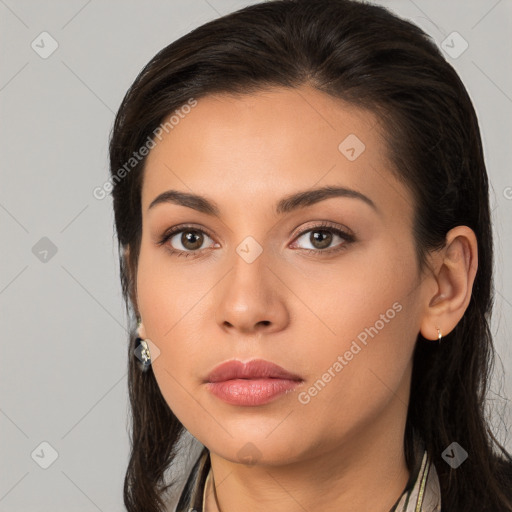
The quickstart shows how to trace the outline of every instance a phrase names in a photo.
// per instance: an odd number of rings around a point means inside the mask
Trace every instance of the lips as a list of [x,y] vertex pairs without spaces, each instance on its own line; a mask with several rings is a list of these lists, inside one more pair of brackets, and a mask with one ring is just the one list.
[[259,359],[244,363],[237,360],[233,360],[223,363],[215,368],[208,376],[205,385],[208,390],[219,399],[233,406],[261,406],[269,403],[303,385],[304,379],[297,375],[292,373],[273,363]]
[[221,364],[214,369],[207,377],[206,382],[214,383],[227,381],[237,379],[282,379],[302,382],[303,379],[298,375],[289,372],[280,366],[268,361],[261,359],[256,359],[246,363],[236,360],[231,360]]

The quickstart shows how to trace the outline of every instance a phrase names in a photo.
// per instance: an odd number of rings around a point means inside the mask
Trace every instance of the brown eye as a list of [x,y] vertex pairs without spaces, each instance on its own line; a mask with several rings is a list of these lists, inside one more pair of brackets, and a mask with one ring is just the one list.
[[204,240],[204,236],[199,231],[193,230],[188,230],[182,232],[180,241],[185,249],[194,251],[200,249],[201,245],[202,245]]
[[332,241],[333,236],[329,231],[316,229],[310,232],[310,241],[313,245],[315,247],[319,249],[327,249]]
[[187,256],[200,252],[205,244],[205,241],[209,239],[211,241],[210,246],[213,246],[213,241],[206,233],[201,230],[192,228],[184,228],[180,229],[176,229],[164,236],[160,243],[161,245],[166,244],[171,252],[175,252]]
[[[293,245],[298,245],[299,248],[308,252],[324,253],[335,251],[343,248],[348,244],[354,241],[353,235],[346,233],[338,228],[327,226],[318,226],[302,232],[296,239]],[[303,237],[310,245],[310,247],[302,247],[297,244]],[[336,241],[337,237],[341,242],[334,246],[330,246]]]

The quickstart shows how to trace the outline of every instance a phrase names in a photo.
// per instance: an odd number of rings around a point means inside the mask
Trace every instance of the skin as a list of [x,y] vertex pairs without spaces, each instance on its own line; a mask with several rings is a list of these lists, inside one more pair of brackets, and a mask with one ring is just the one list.
[[[277,88],[238,97],[219,95],[204,97],[151,151],[147,158],[142,194],[143,223],[140,256],[136,271],[137,307],[143,322],[138,332],[161,350],[152,367],[164,399],[187,430],[210,450],[216,496],[222,512],[242,510],[283,512],[313,510],[355,512],[388,512],[403,491],[409,476],[405,461],[403,443],[414,348],[418,333],[436,343],[439,327],[444,336],[456,326],[468,306],[477,266],[477,245],[473,230],[461,225],[448,232],[446,248],[431,254],[431,270],[421,275],[415,256],[412,232],[413,200],[408,190],[393,177],[376,117],[307,86],[296,89]],[[304,385],[263,406],[245,407],[226,404],[207,390],[203,381],[214,367],[229,359],[248,361],[255,357],[271,361],[304,378]],[[376,204],[377,212],[360,199],[337,196],[280,216],[273,213],[276,202],[291,193],[327,185],[343,186],[362,192]],[[403,307],[362,348],[307,404],[299,402],[299,393],[312,387],[365,329],[373,326],[397,302]],[[184,206],[165,202],[147,210],[153,199],[168,189],[201,194],[218,204],[220,219]],[[357,239],[349,244],[333,232],[328,248],[344,246],[342,251],[322,255],[322,245],[310,237],[321,220],[352,231]],[[159,246],[158,241],[169,228],[184,222],[206,230],[203,239],[187,244],[181,233]],[[352,162],[337,147],[349,134],[356,134],[367,148]],[[252,236],[264,251],[249,264],[235,250],[247,236]],[[197,257],[177,257],[165,249],[172,246],[175,250],[196,251]],[[253,464],[244,463],[239,453],[242,448],[253,455]]]

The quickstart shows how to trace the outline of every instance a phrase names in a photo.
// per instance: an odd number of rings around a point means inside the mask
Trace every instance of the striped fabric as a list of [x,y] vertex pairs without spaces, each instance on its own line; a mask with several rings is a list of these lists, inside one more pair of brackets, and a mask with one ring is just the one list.
[[[415,459],[419,462],[414,470],[408,483],[403,493],[389,512],[441,512],[441,499],[440,486],[436,470],[426,451],[422,449],[422,444],[417,444],[417,452],[420,456]],[[210,459],[208,450],[204,448],[192,470],[174,512],[219,512],[216,502],[211,470]]]
[[405,490],[398,502],[390,512],[441,512],[441,497],[440,486],[436,470],[426,451],[424,451],[420,466],[415,479],[412,489]]

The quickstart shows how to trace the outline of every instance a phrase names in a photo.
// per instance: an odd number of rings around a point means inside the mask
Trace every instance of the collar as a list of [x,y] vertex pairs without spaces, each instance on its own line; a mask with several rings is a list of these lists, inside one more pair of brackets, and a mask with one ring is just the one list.
[[[411,476],[402,494],[389,512],[441,512],[441,496],[440,485],[436,469],[423,445],[421,440],[417,439],[415,444],[417,464],[411,473]],[[219,512],[216,503],[209,452],[205,446],[192,469],[175,510],[179,512]]]

